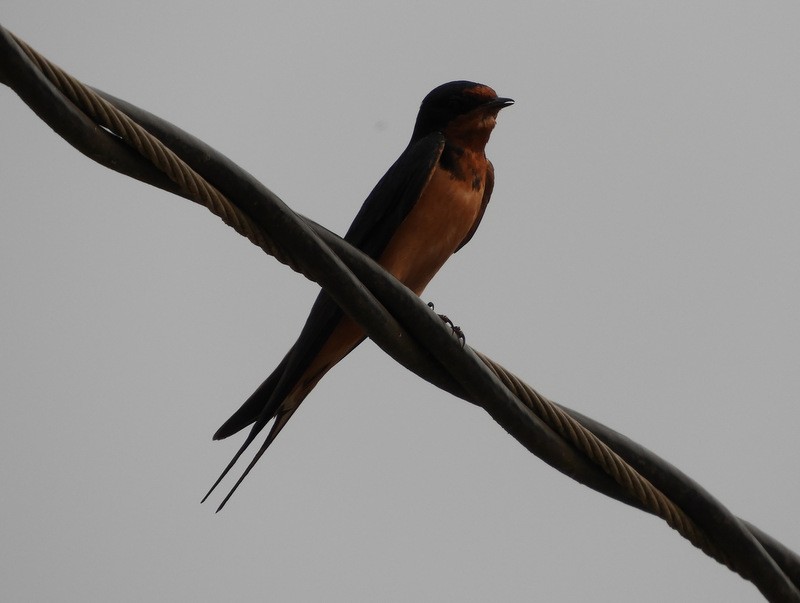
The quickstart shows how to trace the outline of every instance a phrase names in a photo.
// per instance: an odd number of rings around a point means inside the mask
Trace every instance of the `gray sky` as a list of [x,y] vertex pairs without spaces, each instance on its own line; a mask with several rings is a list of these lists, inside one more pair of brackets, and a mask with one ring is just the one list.
[[[424,294],[465,329],[469,343],[514,370],[549,397],[590,415],[649,447],[698,480],[735,512],[800,550],[797,423],[800,382],[800,204],[799,4],[720,2],[348,3],[344,5],[120,2],[54,3],[47,11],[26,1],[4,0],[2,23],[75,76],[172,120],[240,163],[297,210],[343,233],[369,190],[406,145],[421,97],[443,81],[466,78],[486,83],[518,103],[502,113],[488,151],[498,174],[492,203],[477,235],[443,270]],[[563,601],[758,601],[756,589],[694,549],[661,522],[581,487],[532,456],[482,412],[420,381],[367,342],[326,377],[221,515],[199,501],[241,440],[212,443],[211,434],[272,370],[296,336],[316,293],[315,286],[273,261],[202,208],[108,171],[80,155],[50,131],[9,89],[0,90],[0,379],[1,591],[6,600]]]

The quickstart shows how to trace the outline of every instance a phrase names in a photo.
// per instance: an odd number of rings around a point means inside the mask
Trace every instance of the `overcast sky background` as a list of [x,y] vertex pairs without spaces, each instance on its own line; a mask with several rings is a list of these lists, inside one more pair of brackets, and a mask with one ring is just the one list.
[[[0,22],[78,78],[150,110],[200,137],[254,174],[295,209],[342,234],[371,188],[406,145],[421,98],[434,86],[453,79],[475,79],[518,101],[502,113],[488,150],[497,178],[492,202],[476,238],[439,273],[424,295],[463,327],[469,344],[500,361],[548,396],[626,433],[690,474],[733,510],[795,549],[800,549],[797,392],[800,388],[800,84],[800,3],[687,2],[294,3],[124,2],[37,3],[4,0]],[[531,456],[484,413],[417,379],[367,342],[325,377],[222,514],[198,502],[241,441],[213,442],[210,435],[270,372],[296,337],[317,291],[315,286],[271,259],[199,206],[101,168],[56,137],[8,88],[0,88],[0,484],[0,590],[5,600],[562,601],[759,601],[757,589],[690,546],[664,523],[584,488]]]

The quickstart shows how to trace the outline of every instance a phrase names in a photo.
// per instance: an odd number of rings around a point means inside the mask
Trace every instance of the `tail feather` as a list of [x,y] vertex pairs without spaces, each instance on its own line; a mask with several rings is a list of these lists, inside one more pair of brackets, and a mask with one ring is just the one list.
[[232,416],[220,427],[214,435],[213,439],[218,440],[226,438],[236,433],[249,425],[254,424],[246,439],[201,501],[201,504],[206,501],[211,494],[230,471],[245,451],[267,424],[277,413],[283,396],[275,396],[285,374],[285,368],[291,354],[291,350],[272,373]]
[[[299,403],[286,410],[279,413],[266,439],[254,457],[248,465],[242,474],[217,508],[216,512],[221,511],[238,488],[289,420],[299,406]],[[233,465],[247,446],[255,436],[251,431],[251,435],[231,462],[226,470],[217,482],[218,484],[227,472]],[[252,431],[256,431],[257,424]],[[259,427],[263,428],[263,424]]]
[[363,340],[364,335],[356,331],[356,339],[343,352],[329,363],[317,368],[317,373],[311,376],[305,375],[314,360],[341,320],[341,311],[325,293],[321,292],[297,341],[273,372],[231,417],[214,434],[214,440],[224,439],[252,424],[250,432],[242,445],[203,499],[204,502],[229,472],[265,426],[275,417],[274,423],[265,441],[243,473],[220,505],[217,511],[221,510],[286,424],[301,403],[329,368],[338,362]]
[[261,416],[271,397],[285,371],[292,350],[290,350],[280,363],[268,377],[230,418],[226,420],[213,436],[213,440],[221,440],[233,435],[258,420]]
[[220,475],[202,499],[200,504],[204,503],[230,471],[244,452],[247,449],[263,426],[258,429],[253,428],[244,442]]
[[[275,417],[275,421],[265,442],[239,479],[218,508],[217,513],[222,508],[291,417],[294,412],[315,385],[315,381],[300,392],[291,392],[294,386],[292,375],[285,370],[292,352],[291,350],[270,376],[229,420],[215,433],[215,439],[220,439],[237,432],[248,425],[253,424],[247,437],[236,453],[201,501],[201,505],[208,498],[267,424]],[[232,431],[228,432],[224,429],[230,424]],[[216,437],[220,433],[224,434],[220,438]]]

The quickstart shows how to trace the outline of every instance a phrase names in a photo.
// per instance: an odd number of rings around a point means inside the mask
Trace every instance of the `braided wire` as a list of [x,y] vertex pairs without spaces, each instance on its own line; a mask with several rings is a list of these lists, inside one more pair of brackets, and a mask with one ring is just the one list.
[[30,59],[59,91],[100,125],[122,139],[162,171],[197,203],[205,207],[229,226],[279,261],[297,272],[302,272],[298,264],[271,241],[261,228],[217,189],[198,174],[170,149],[145,129],[82,83],[45,58],[12,33],[12,37]]
[[[15,40],[27,55],[57,88],[75,104],[102,126],[119,136],[160,169],[198,203],[206,207],[231,227],[268,253],[284,263],[289,263],[268,239],[260,228],[219,191],[193,170],[173,152],[146,130],[83,84],[43,57],[15,35]],[[594,435],[515,376],[482,354],[476,352],[483,361],[516,395],[551,427],[585,453],[619,484],[695,545],[716,558],[720,556],[705,536],[680,509]],[[291,268],[300,271],[295,265]]]
[[654,514],[661,518],[695,546],[739,574],[746,575],[728,556],[718,549],[687,515],[684,511],[632,467],[604,442],[551,401],[543,396],[515,375],[477,350],[473,350],[488,368],[500,379],[503,384],[551,428],[571,443],[601,468],[625,490],[632,494]]
[[[29,58],[66,97],[103,127],[122,139],[162,171],[194,201],[204,206],[235,230],[282,263],[299,272],[303,272],[298,262],[276,246],[261,228],[217,189],[198,174],[170,149],[149,132],[86,86],[40,55],[22,40],[11,34],[15,41]],[[595,435],[562,410],[557,405],[541,395],[519,378],[480,352],[474,352],[506,387],[555,431],[585,454],[618,484],[695,546],[747,579],[749,573],[746,568],[737,567],[679,507]]]

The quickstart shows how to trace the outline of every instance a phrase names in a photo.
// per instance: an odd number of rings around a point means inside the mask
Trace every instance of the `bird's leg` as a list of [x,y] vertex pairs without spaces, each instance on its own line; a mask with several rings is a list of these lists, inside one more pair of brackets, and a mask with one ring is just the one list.
[[[465,345],[465,336],[462,329],[451,321],[447,315],[437,313],[440,319],[451,328],[452,332],[461,343],[462,347]],[[433,302],[428,302],[428,306],[435,311]]]

